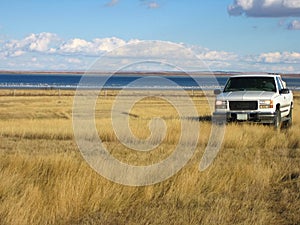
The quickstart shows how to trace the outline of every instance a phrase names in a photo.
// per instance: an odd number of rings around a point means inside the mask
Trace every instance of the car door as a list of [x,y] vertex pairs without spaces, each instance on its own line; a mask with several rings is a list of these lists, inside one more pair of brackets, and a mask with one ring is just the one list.
[[281,93],[282,90],[285,89],[285,86],[284,86],[282,81],[280,77],[276,77],[276,81],[278,89],[280,96],[279,96],[281,104],[280,106],[281,116],[284,117],[288,115],[289,113],[290,106],[291,100],[291,94],[289,93]]

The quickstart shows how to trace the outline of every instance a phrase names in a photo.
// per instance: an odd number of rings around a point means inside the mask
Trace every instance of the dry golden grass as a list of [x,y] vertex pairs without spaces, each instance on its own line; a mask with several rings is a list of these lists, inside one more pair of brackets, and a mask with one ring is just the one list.
[[[292,128],[276,132],[272,127],[253,124],[231,124],[227,126],[222,148],[211,166],[203,172],[198,171],[199,163],[209,138],[211,126],[207,120],[210,110],[202,93],[195,93],[193,98],[200,116],[200,122],[195,119],[194,123],[199,123],[200,131],[196,152],[187,165],[178,173],[166,181],[153,185],[142,187],[129,187],[111,182],[96,173],[83,159],[75,143],[72,126],[72,108],[74,91],[46,91],[0,90],[0,224],[165,224],[300,224],[300,120],[299,116],[300,93],[295,93],[294,123]],[[165,138],[160,146],[149,153],[134,152],[124,147],[115,137],[110,120],[111,106],[117,92],[111,91],[102,95],[96,107],[96,122],[99,135],[109,150],[115,157],[132,164],[157,162],[169,156],[177,143],[181,127],[179,116],[170,104],[158,98],[149,98],[137,103],[130,113],[130,125],[134,134],[141,138],[147,138],[150,133],[147,126],[152,117],[163,117],[168,128]]]

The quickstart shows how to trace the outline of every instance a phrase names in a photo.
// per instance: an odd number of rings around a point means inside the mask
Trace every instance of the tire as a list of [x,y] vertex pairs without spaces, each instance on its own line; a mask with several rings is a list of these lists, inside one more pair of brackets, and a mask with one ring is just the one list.
[[290,112],[288,116],[288,120],[287,120],[285,125],[286,125],[287,128],[291,127],[293,122],[293,109],[291,105],[290,110]]
[[275,112],[275,115],[273,124],[275,129],[280,129],[281,127],[281,122],[282,124],[281,119],[281,113],[279,109],[278,108]]
[[293,110],[292,105],[290,109],[289,118],[288,125],[289,127],[292,126],[293,120]]

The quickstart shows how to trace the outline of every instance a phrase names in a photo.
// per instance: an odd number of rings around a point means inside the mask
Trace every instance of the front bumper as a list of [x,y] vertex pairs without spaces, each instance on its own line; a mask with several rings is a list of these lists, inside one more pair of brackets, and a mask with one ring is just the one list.
[[214,112],[213,115],[213,120],[216,121],[222,122],[245,121],[261,123],[273,123],[274,121],[275,113],[269,112]]

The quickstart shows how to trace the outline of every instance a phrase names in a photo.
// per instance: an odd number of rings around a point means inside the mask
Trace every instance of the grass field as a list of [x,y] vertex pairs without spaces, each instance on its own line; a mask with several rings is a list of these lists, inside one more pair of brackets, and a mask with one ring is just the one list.
[[[291,128],[277,132],[272,127],[254,124],[229,124],[226,128],[226,132],[222,147],[212,165],[203,172],[198,171],[200,161],[208,141],[211,128],[209,119],[210,111],[205,97],[202,93],[194,92],[192,98],[200,115],[192,121],[199,125],[200,131],[195,153],[185,167],[172,177],[160,183],[148,186],[132,187],[114,183],[96,173],[83,159],[74,139],[72,121],[73,91],[43,90],[0,90],[0,224],[106,224],[110,225],[125,224],[300,224],[300,117],[300,93],[295,93],[294,122]],[[150,97],[136,103],[128,114],[130,127],[136,136],[143,139],[151,135],[147,125],[152,117],[163,117],[167,127],[165,138],[157,148],[148,153],[132,151],[120,143],[114,134],[111,122],[111,109],[117,91],[109,91],[101,94],[97,103],[95,121],[100,138],[113,156],[127,163],[135,165],[148,165],[168,157],[174,149],[180,136],[180,117],[169,103],[159,98]]]

